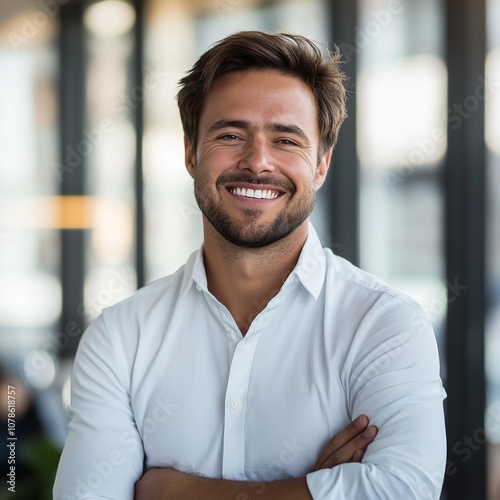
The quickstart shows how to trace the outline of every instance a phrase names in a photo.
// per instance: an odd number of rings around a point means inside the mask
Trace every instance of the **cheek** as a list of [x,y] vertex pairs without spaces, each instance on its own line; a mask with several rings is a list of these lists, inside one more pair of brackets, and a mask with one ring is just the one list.
[[234,156],[220,149],[216,149],[205,153],[201,156],[197,165],[198,165],[202,172],[203,177],[215,181],[222,173],[231,169],[237,163]]
[[291,174],[290,178],[295,185],[297,190],[306,191],[316,190],[316,185],[318,180],[316,168],[308,165],[302,168],[301,171],[296,173],[296,175]]
[[212,162],[201,161],[196,164],[194,170],[194,174],[195,188],[200,192],[209,193],[213,193],[217,191],[216,182],[220,176],[221,172],[215,169]]

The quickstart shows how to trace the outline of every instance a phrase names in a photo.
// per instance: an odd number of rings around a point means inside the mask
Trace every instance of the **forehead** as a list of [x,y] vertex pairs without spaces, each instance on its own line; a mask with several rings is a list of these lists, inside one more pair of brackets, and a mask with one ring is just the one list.
[[274,70],[249,70],[242,72],[235,72],[227,74],[218,79],[206,98],[204,107],[200,119],[200,128],[209,127],[211,123],[223,119],[237,120],[242,119],[258,125],[278,120],[284,120],[310,129],[310,133],[317,133],[317,113],[315,99],[311,90],[300,78],[284,74]]

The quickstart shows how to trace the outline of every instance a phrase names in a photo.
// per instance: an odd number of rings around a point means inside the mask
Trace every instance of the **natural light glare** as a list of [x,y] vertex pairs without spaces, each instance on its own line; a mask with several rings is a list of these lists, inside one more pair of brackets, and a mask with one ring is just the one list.
[[0,199],[0,228],[26,229],[31,228],[46,229],[63,228],[67,229],[84,228],[90,228],[92,223],[90,215],[95,203],[93,196],[73,196],[40,196],[4,197]]
[[63,386],[62,393],[62,400],[64,408],[66,409],[70,406],[71,402],[71,378],[68,376]]
[[497,154],[500,154],[500,47],[488,53],[486,60],[486,77],[485,94],[487,102],[486,110],[485,133],[486,145]]
[[28,54],[17,54],[13,53],[3,53],[0,59],[0,73],[8,77],[0,78],[0,94],[10,98],[3,100],[0,123],[0,166],[2,189],[10,193],[30,192],[35,190],[35,180],[34,169],[36,165],[36,150],[35,119],[32,108],[33,102],[33,63]]
[[119,263],[126,259],[133,245],[133,204],[124,200],[101,197],[97,199],[93,207],[93,215],[94,229],[91,235],[92,247],[98,256],[109,264]]
[[31,386],[39,390],[43,390],[49,388],[54,381],[57,373],[57,360],[54,356],[43,350],[34,349],[29,352],[24,361],[24,374],[26,379]]
[[157,230],[147,232],[148,261],[150,268],[155,270],[155,278],[165,274],[173,273],[185,262],[186,258],[199,244],[199,238],[201,234],[201,214],[193,196],[193,182],[184,165],[184,152],[182,144],[182,132],[165,127],[150,127],[146,131],[144,139],[145,149],[145,177],[147,181],[146,196],[146,206],[148,210],[150,223]]
[[61,288],[59,280],[53,275],[33,270],[7,272],[3,269],[0,279],[0,310],[1,326],[8,327],[39,328],[45,326],[51,326],[59,317],[61,310]]
[[84,17],[84,22],[87,29],[96,36],[101,37],[115,37],[124,34],[131,29],[135,21],[135,12],[132,6],[124,1],[116,0],[106,0],[91,5],[86,9]]
[[104,308],[109,307],[130,296],[136,290],[136,277],[135,270],[129,266],[125,266],[113,269],[106,265],[101,266],[96,266],[88,272],[85,278],[84,289],[84,302],[77,312],[80,314],[84,314],[87,320],[93,320],[101,313]]
[[381,65],[362,72],[357,85],[358,105],[358,151],[362,166],[369,168],[389,168],[406,164],[416,167],[435,164],[444,156],[446,145],[446,118],[442,112],[446,96],[446,69],[442,60],[433,55],[421,55],[402,59],[387,65]]

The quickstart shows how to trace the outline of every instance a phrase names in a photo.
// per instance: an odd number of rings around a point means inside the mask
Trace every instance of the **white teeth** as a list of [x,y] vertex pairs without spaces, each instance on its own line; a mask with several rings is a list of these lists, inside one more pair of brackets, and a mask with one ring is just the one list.
[[230,193],[250,198],[263,199],[273,199],[278,197],[278,192],[270,190],[250,189],[241,188],[237,187],[238,188],[230,188]]

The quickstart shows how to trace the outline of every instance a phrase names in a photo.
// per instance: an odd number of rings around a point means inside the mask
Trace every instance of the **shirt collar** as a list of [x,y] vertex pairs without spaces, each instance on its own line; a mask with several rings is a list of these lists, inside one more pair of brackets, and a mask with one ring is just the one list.
[[[326,268],[326,260],[323,248],[313,225],[309,221],[308,230],[308,235],[299,257],[298,261],[291,275],[295,275],[310,294],[317,300],[321,291],[324,280]],[[190,286],[194,283],[198,290],[208,291],[206,273],[203,260],[203,244],[199,250],[193,253],[188,260],[186,264],[185,273],[181,291],[181,294],[185,293]]]
[[207,290],[207,280],[203,260],[203,244],[199,249],[193,252],[188,259],[184,267],[183,277],[180,288],[179,296],[182,296],[188,292],[193,284],[199,290]]
[[326,270],[326,259],[322,245],[312,223],[309,222],[307,239],[303,247],[297,263],[292,273],[296,275],[302,284],[313,297],[317,300],[323,286]]

